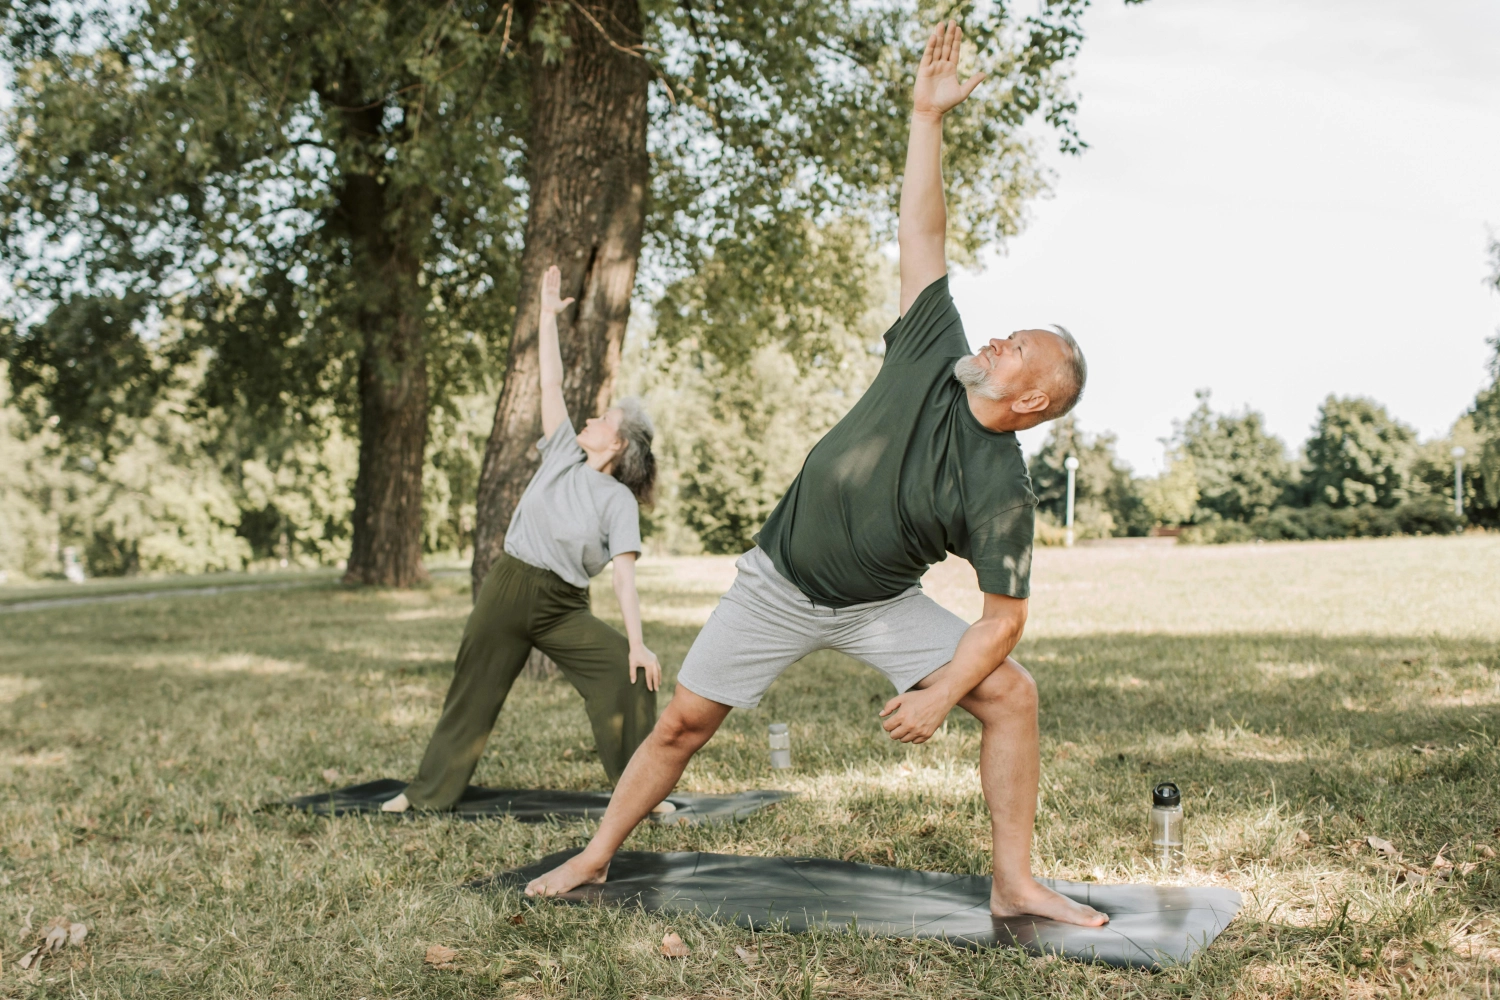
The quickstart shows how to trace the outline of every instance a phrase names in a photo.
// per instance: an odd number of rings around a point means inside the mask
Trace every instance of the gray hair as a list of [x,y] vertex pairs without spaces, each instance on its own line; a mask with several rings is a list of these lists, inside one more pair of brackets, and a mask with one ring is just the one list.
[[1064,416],[1076,406],[1082,395],[1087,382],[1088,368],[1083,352],[1071,333],[1063,326],[1054,324],[1052,329],[1068,346],[1070,354],[1057,398],[1051,400],[1042,415],[1042,420],[1052,420]]
[[637,397],[625,397],[614,404],[621,412],[619,435],[624,444],[624,449],[615,459],[611,470],[614,477],[628,487],[640,503],[648,504],[652,501],[656,476],[656,462],[652,449],[654,437],[654,425],[642,403]]

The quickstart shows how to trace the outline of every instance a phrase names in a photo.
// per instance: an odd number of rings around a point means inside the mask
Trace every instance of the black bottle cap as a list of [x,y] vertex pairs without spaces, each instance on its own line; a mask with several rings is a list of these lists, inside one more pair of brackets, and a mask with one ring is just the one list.
[[1178,788],[1173,782],[1164,782],[1159,784],[1153,789],[1152,796],[1153,805],[1159,807],[1176,807],[1181,805],[1181,796]]

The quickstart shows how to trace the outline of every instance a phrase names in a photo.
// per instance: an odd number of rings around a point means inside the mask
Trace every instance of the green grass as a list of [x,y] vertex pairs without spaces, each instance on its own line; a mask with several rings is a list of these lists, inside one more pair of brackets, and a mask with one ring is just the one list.
[[[1041,684],[1044,773],[1035,867],[1047,875],[1105,881],[1154,879],[1142,846],[1149,786],[1168,777],[1184,787],[1192,866],[1181,882],[1234,886],[1246,896],[1241,917],[1191,966],[1154,975],[1031,958],[1010,950],[966,952],[937,943],[822,935],[757,935],[762,961],[748,969],[734,955],[752,936],[738,928],[603,909],[524,904],[514,893],[476,895],[461,882],[585,840],[589,826],[366,817],[329,820],[260,808],[264,802],[324,787],[328,767],[340,783],[412,773],[440,704],[468,604],[466,579],[444,576],[420,592],[349,591],[322,580],[305,587],[0,614],[0,997],[883,997],[1473,996],[1500,989],[1500,865],[1482,847],[1500,848],[1500,537],[1486,537],[1204,548],[1039,550],[1030,633],[1018,653]],[[874,716],[889,692],[877,674],[837,655],[819,654],[788,671],[755,712],[736,712],[685,775],[685,790],[793,787],[802,797],[728,829],[643,828],[627,847],[827,856],[959,872],[987,871],[988,831],[975,768],[978,728],[961,713],[925,748],[891,744]],[[491,785],[590,788],[603,783],[578,698],[563,681],[522,681],[510,700],[476,780]],[[648,639],[672,674],[732,570],[728,559],[674,559],[643,564]],[[89,924],[89,940],[25,974],[15,968],[37,929],[57,915]],[[1370,834],[1393,841],[1407,864],[1426,870],[1439,850],[1468,873],[1415,883],[1397,862],[1356,847]],[[774,718],[792,723],[796,773],[773,777],[766,763],[764,725]],[[964,614],[974,608],[962,565],[935,568],[929,589]],[[670,928],[694,948],[687,961],[667,961],[655,949]],[[454,970],[431,970],[422,962],[430,943],[459,950]],[[612,614],[607,585],[595,586],[601,614]]]

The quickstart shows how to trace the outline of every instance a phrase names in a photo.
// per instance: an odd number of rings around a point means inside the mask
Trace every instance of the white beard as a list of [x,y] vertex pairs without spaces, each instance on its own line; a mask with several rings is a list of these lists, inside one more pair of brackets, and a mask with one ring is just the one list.
[[968,390],[993,401],[1005,399],[1009,392],[1009,387],[1002,384],[992,384],[989,380],[989,372],[980,365],[975,355],[970,355],[959,359],[954,365],[953,372],[955,379]]

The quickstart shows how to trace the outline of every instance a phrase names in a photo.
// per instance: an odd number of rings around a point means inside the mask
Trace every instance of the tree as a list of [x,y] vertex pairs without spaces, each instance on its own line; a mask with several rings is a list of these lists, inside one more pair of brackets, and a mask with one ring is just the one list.
[[118,418],[147,414],[191,358],[207,362],[193,408],[231,407],[268,429],[318,415],[323,402],[359,431],[348,576],[355,581],[404,585],[420,580],[422,486],[430,404],[482,385],[488,357],[501,348],[514,286],[512,237],[525,202],[512,177],[522,151],[514,124],[524,113],[512,8],[483,3],[292,2],[273,5],[177,0],[94,6],[57,1],[4,6],[4,56],[15,75],[15,104],[5,126],[12,157],[4,165],[0,258],[19,293],[2,340],[18,393],[43,400],[68,437],[107,446]]
[[1108,433],[1090,435],[1079,430],[1074,416],[1070,415],[1051,424],[1045,441],[1028,463],[1039,511],[1055,525],[1065,523],[1067,474],[1064,462],[1070,455],[1079,458],[1075,481],[1075,522],[1081,537],[1106,537],[1119,534],[1144,534],[1152,525],[1136,489],[1130,470],[1115,454],[1115,435]]
[[1198,408],[1185,420],[1176,425],[1172,447],[1191,463],[1199,507],[1226,520],[1244,521],[1265,513],[1279,501],[1291,478],[1291,467],[1282,441],[1265,431],[1261,414],[1249,409],[1236,413],[1218,414],[1211,411],[1209,390],[1198,391]]
[[1161,474],[1140,484],[1142,502],[1154,520],[1162,525],[1181,525],[1194,521],[1201,496],[1199,489],[1196,463],[1191,456],[1177,450],[1168,452],[1168,465]]
[[[922,28],[906,4],[876,2],[643,5],[636,0],[288,1],[267,7],[234,0],[144,0],[129,6],[38,0],[0,7],[16,102],[5,124],[12,157],[0,166],[1,261],[19,292],[1,336],[16,391],[44,401],[67,435],[104,437],[118,416],[146,414],[186,358],[207,359],[199,405],[239,408],[267,426],[330,399],[360,440],[348,578],[402,586],[420,579],[422,475],[432,405],[481,387],[503,361],[506,372],[478,485],[474,578],[482,578],[535,463],[535,283],[554,261],[577,304],[562,326],[569,407],[581,415],[609,400],[642,250],[657,288],[712,269],[713,295],[667,297],[661,329],[696,336],[726,359],[779,339],[811,356],[862,287],[838,241],[818,241],[828,223],[855,217],[888,232],[905,134],[906,82]],[[1077,22],[1088,0],[1047,0],[1023,20],[990,3],[966,17],[976,61],[995,75],[948,132],[957,252],[970,254],[1017,231],[1023,205],[1044,183],[1024,122],[1039,113],[1076,149],[1065,70],[1082,37]],[[166,360],[144,346],[168,318],[180,320]]]
[[1383,406],[1367,398],[1341,398],[1330,395],[1322,405],[1313,435],[1307,443],[1303,487],[1310,503],[1324,503],[1334,508],[1364,505],[1394,507],[1408,497],[1408,477],[1416,448],[1415,431],[1391,417]]

